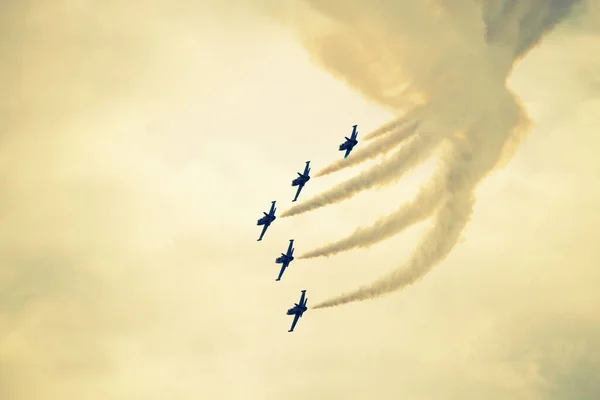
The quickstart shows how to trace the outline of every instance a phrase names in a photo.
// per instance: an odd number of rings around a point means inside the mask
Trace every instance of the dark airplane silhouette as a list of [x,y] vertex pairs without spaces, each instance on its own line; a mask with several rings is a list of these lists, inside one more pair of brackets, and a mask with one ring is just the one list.
[[342,144],[339,146],[339,150],[342,151],[346,150],[344,157],[345,158],[347,158],[350,153],[357,144],[358,140],[356,139],[358,134],[357,129],[357,125],[353,125],[353,131],[350,138],[346,137],[345,136],[346,141]]
[[293,239],[289,241],[289,246],[286,253],[287,254],[281,253],[281,256],[276,259],[275,262],[279,264],[282,264],[279,274],[276,280],[276,282],[280,280],[284,272],[289,265],[294,259],[293,254],[294,250],[293,245],[294,240]]
[[268,214],[264,212],[263,211],[264,216],[260,218],[257,222],[257,226],[263,225],[263,228],[259,238],[258,237],[257,241],[261,241],[267,229],[270,225],[276,218],[275,213],[276,209],[275,205],[276,201],[272,201],[272,203],[271,208]]
[[292,332],[298,320],[303,314],[307,309],[306,305],[308,300],[307,297],[305,300],[305,294],[306,290],[302,290],[301,299],[300,297],[299,303],[295,303],[294,306],[287,311],[287,315],[294,315],[294,319],[291,328],[287,332]]
[[292,202],[295,202],[304,186],[310,179],[309,173],[310,171],[310,161],[306,161],[306,165],[303,173],[297,173],[298,175],[299,176],[292,181],[292,186],[298,186],[298,188],[295,196]]

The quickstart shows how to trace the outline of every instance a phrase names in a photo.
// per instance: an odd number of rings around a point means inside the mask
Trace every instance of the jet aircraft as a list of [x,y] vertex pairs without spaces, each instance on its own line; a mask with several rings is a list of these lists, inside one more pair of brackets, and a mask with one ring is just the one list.
[[298,175],[299,176],[292,181],[292,186],[298,186],[298,188],[295,196],[292,202],[295,202],[304,186],[310,179],[309,173],[310,171],[310,161],[306,161],[306,165],[303,173],[297,173]]
[[258,226],[262,225],[263,227],[262,231],[259,238],[258,237],[257,241],[261,241],[267,229],[270,225],[276,218],[275,213],[276,209],[275,205],[276,201],[272,201],[272,204],[270,210],[268,214],[264,212],[263,211],[264,216],[260,218],[257,222]]
[[345,153],[344,158],[347,158],[350,153],[357,144],[358,140],[356,139],[358,134],[357,129],[357,125],[353,125],[353,131],[350,138],[346,137],[345,136],[346,141],[342,144],[339,147],[339,151],[344,151],[345,149]]
[[294,240],[292,238],[289,242],[289,246],[286,253],[281,253],[281,256],[276,259],[275,262],[279,264],[282,264],[279,274],[276,280],[276,282],[280,280],[284,272],[289,265],[294,259],[293,254],[294,250],[293,245]]
[[301,297],[299,303],[295,303],[294,306],[287,311],[287,315],[294,315],[294,319],[292,323],[291,328],[287,332],[292,332],[298,320],[303,314],[307,309],[306,305],[308,300],[307,297],[305,300],[305,294],[306,290],[301,290]]

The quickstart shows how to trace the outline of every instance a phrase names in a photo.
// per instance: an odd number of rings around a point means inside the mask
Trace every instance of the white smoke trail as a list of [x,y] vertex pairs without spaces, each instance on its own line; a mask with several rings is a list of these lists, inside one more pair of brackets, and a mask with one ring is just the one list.
[[384,125],[372,132],[368,134],[363,138],[366,140],[371,140],[385,134],[389,132],[410,124],[418,123],[421,118],[421,116],[427,113],[426,107],[419,106],[413,109],[401,117],[393,120]]
[[445,183],[445,174],[438,174],[435,178],[422,187],[417,196],[408,204],[404,204],[395,212],[378,220],[372,226],[359,228],[350,235],[340,240],[335,242],[308,252],[300,256],[299,259],[305,259],[328,256],[355,248],[367,248],[375,244],[391,237],[399,233],[430,216],[435,210],[443,199]]
[[353,178],[341,183],[333,188],[289,209],[282,213],[281,217],[287,217],[296,215],[317,209],[327,205],[336,203],[343,200],[351,198],[363,190],[375,187],[379,187],[391,184],[398,180],[405,173],[429,157],[431,150],[440,143],[441,137],[432,132],[427,132],[420,135],[415,136],[406,146],[402,146],[398,151],[387,160],[380,163],[377,167],[366,171]]
[[377,298],[387,293],[395,291],[411,284],[421,278],[446,257],[457,242],[471,215],[473,200],[469,190],[465,190],[452,196],[447,196],[445,201],[434,225],[429,233],[424,237],[423,242],[416,250],[412,258],[406,265],[391,272],[369,285],[361,287],[354,291],[330,299],[315,305],[314,309],[333,307],[351,302]]
[[413,125],[405,127],[398,127],[381,138],[374,141],[367,146],[361,148],[352,154],[352,157],[340,159],[324,168],[317,173],[315,177],[325,176],[343,169],[356,165],[384,154],[392,150],[415,133],[418,124],[414,123]]
[[369,141],[379,136],[384,135],[390,132],[395,131],[398,127],[402,125],[404,120],[404,115],[403,117],[395,119],[384,124],[375,130],[368,134],[363,136],[363,140]]
[[372,159],[388,152],[407,139],[413,136],[416,132],[422,117],[427,115],[430,107],[426,106],[420,106],[414,108],[406,114],[383,125],[379,128],[365,136],[365,140],[378,139],[366,147],[359,148],[350,158],[340,159],[319,171],[315,176],[317,177],[327,175],[345,168],[356,165],[367,160]]
[[462,142],[459,149],[455,149],[454,154],[456,158],[454,164],[461,167],[452,169],[453,176],[450,176],[443,191],[444,195],[442,206],[436,216],[436,222],[425,236],[406,265],[397,269],[375,281],[370,285],[361,287],[349,293],[343,294],[315,305],[314,309],[332,307],[351,302],[375,298],[399,289],[413,283],[422,277],[447,256],[457,242],[472,213],[473,201],[472,189],[477,179],[470,167],[471,161],[474,154],[469,143]]

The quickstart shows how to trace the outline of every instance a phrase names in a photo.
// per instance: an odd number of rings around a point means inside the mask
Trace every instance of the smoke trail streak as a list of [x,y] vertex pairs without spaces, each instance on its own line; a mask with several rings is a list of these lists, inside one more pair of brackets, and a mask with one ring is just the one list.
[[391,121],[372,132],[368,134],[363,138],[366,140],[371,140],[406,125],[414,123],[417,123],[426,112],[425,107],[417,107],[400,117]]
[[445,184],[442,176],[436,176],[432,181],[422,187],[415,199],[407,204],[403,204],[398,210],[391,214],[380,219],[370,226],[365,228],[359,228],[350,235],[336,242],[334,242],[301,255],[298,259],[305,259],[328,256],[355,248],[367,248],[399,233],[430,216],[435,210],[443,199],[443,188]]
[[[456,244],[472,213],[475,189],[482,179],[514,153],[519,137],[528,127],[527,119],[518,99],[507,89],[506,82],[516,62],[537,45],[557,24],[565,19],[582,0],[431,0],[420,2],[374,0],[368,4],[358,0],[312,0],[307,2],[314,14],[299,27],[300,41],[308,51],[312,60],[368,99],[396,112],[412,107],[410,112],[368,135],[368,139],[385,135],[408,119],[420,122],[419,131],[387,161],[287,211],[284,216],[296,215],[350,198],[362,190],[391,183],[426,157],[444,138],[450,142],[443,167],[448,171],[447,182],[429,200],[440,199],[429,211],[418,214],[414,202],[378,223],[380,232],[374,227],[360,229],[345,239],[311,252],[307,256],[318,256],[372,244],[402,230],[412,220],[433,214],[435,223],[405,265],[371,284],[316,305],[315,308],[324,308],[375,297],[400,289],[418,280],[444,259]],[[434,124],[436,135],[422,135]],[[338,162],[332,170],[339,170],[343,164]],[[412,217],[402,221],[401,215]]]
[[397,127],[401,125],[404,117],[401,117],[388,122],[363,137],[364,140],[367,141],[371,140],[379,136],[384,135],[390,132],[395,131]]
[[382,138],[377,139],[367,146],[359,149],[349,158],[345,158],[338,160],[319,171],[315,176],[316,177],[324,176],[361,163],[387,153],[397,147],[406,139],[410,138],[416,131],[417,127],[417,122],[412,125],[407,127],[399,127],[388,133]]
[[426,235],[405,266],[399,268],[385,275],[370,285],[363,286],[352,292],[343,294],[315,305],[314,309],[332,307],[351,302],[375,298],[397,290],[415,282],[426,274],[436,265],[445,258],[457,242],[472,213],[473,205],[473,187],[480,176],[469,168],[473,154],[469,143],[461,143],[461,149],[453,149],[456,159],[454,164],[461,167],[451,169],[450,175],[443,190],[444,196],[441,207],[437,214],[435,223]]
[[415,282],[425,275],[448,255],[458,241],[461,233],[468,222],[472,211],[473,199],[470,191],[464,191],[448,197],[443,203],[442,210],[438,215],[436,223],[424,238],[422,243],[416,250],[412,258],[407,262],[405,266],[397,269],[375,281],[371,285],[363,286],[352,292],[335,297],[315,305],[312,309],[328,308],[352,302],[376,298],[388,293],[398,290]]
[[287,217],[300,214],[320,208],[327,205],[336,203],[343,200],[351,198],[360,192],[369,188],[385,186],[395,182],[405,173],[429,157],[429,152],[439,143],[442,138],[435,134],[423,134],[415,137],[407,146],[401,147],[390,159],[381,163],[375,168],[364,172],[355,177],[344,182],[336,186],[329,190],[285,211],[280,217]]

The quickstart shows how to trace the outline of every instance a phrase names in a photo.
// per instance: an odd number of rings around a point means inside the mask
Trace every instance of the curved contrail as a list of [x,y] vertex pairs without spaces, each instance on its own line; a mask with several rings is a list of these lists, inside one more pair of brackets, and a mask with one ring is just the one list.
[[473,202],[472,198],[466,191],[458,196],[451,196],[446,199],[442,207],[442,211],[438,214],[437,221],[423,239],[423,244],[419,245],[412,257],[406,264],[382,277],[370,285],[363,286],[354,291],[330,299],[315,305],[315,309],[331,307],[341,305],[346,303],[379,297],[387,293],[395,291],[413,283],[422,277],[447,256],[459,239],[460,235],[470,218]]
[[[407,140],[403,135],[400,149],[390,158],[353,178],[287,211],[284,216],[296,215],[347,199],[366,189],[391,183],[427,158],[442,142],[447,143],[441,168],[447,171],[444,183],[431,193],[424,189],[418,194],[428,201],[420,207],[414,201],[368,228],[359,229],[346,238],[309,253],[303,257],[319,257],[359,247],[367,247],[399,232],[412,223],[431,215],[434,219],[433,226],[406,263],[374,283],[318,304],[316,308],[329,307],[379,296],[402,288],[421,278],[450,253],[468,222],[473,209],[474,193],[480,181],[511,154],[519,138],[529,131],[529,121],[517,98],[505,84],[515,64],[585,0],[431,0],[424,2],[374,0],[368,4],[359,0],[317,0],[307,2],[314,15],[299,23],[297,31],[312,60],[369,100],[400,113],[410,107],[411,111],[370,134],[367,138],[392,139],[390,131],[403,128],[406,121],[418,122],[417,131]],[[360,158],[374,158],[376,145],[364,151]],[[357,160],[328,167],[328,172],[339,170]],[[386,140],[387,148],[397,145]]]
[[[474,192],[480,180],[487,174],[502,156],[503,148],[497,140],[456,141],[451,152],[455,155],[449,165],[449,174],[443,185],[437,193],[442,196],[441,205],[434,214],[434,225],[424,237],[411,257],[405,264],[369,285],[357,289],[317,304],[312,308],[323,308],[336,306],[351,302],[375,298],[410,285],[421,278],[446,257],[457,243],[472,214],[474,199]],[[526,118],[516,110],[515,119],[499,123],[498,128],[506,132],[508,136],[516,131],[526,129],[528,122]],[[473,127],[481,130],[482,125]]]

